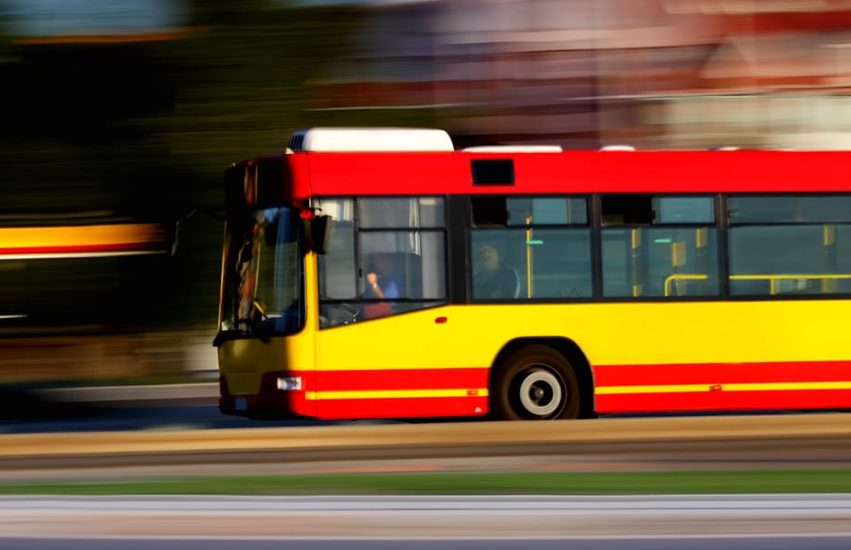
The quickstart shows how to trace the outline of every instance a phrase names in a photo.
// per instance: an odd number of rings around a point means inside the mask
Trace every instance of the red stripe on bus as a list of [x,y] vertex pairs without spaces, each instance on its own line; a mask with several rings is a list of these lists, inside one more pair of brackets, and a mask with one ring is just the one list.
[[596,410],[600,413],[640,413],[702,411],[732,411],[790,409],[847,409],[851,404],[851,390],[796,390],[792,391],[755,391],[729,392],[719,391],[699,393],[664,393],[646,394],[600,395],[596,397]]
[[422,417],[426,418],[435,417],[474,416],[486,414],[488,410],[488,397],[448,397],[444,398],[407,398],[324,400],[317,405],[317,413],[320,418],[331,419]]
[[457,369],[423,369],[324,371],[316,371],[316,390],[321,391],[347,391],[409,389],[484,388],[488,387],[490,370],[486,368],[461,368]]
[[[760,391],[724,391],[724,384],[820,382],[851,381],[851,361],[822,361],[818,362],[776,362],[729,364],[725,363],[645,365],[607,365],[593,367],[596,387],[660,386],[660,392],[599,394],[595,398],[596,410],[601,413],[635,413],[697,411],[742,411],[747,410],[848,408],[851,404],[851,389],[767,389]],[[474,416],[488,411],[488,397],[474,396],[456,397],[359,398],[306,400],[305,392],[312,392],[452,389],[465,388],[489,388],[490,368],[464,368],[460,369],[413,369],[336,371],[289,371],[288,376],[301,376],[304,382],[303,391],[283,393],[274,399],[281,399],[281,405],[299,414],[329,418]],[[705,385],[706,391],[676,391],[675,385]]]
[[[420,153],[307,153],[288,155],[285,159],[291,171],[292,196],[299,198],[320,195],[351,195],[352,189],[357,189],[359,195],[382,195],[429,194],[510,194],[547,193],[559,194],[618,193],[731,193],[848,192],[851,176],[851,166],[847,152],[715,151],[647,151],[625,152],[570,151],[561,154]],[[472,184],[471,159],[513,159],[515,180],[514,185],[476,186]],[[819,166],[818,177],[813,177],[812,166]]]
[[804,362],[717,363],[642,365],[600,365],[593,367],[595,383],[596,387],[609,386],[691,384],[718,384],[772,382],[805,382],[846,381],[851,380],[851,361],[810,361]]

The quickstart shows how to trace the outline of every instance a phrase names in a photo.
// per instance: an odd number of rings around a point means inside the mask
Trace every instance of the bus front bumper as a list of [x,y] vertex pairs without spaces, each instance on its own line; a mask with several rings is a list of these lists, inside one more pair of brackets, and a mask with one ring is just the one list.
[[302,401],[295,397],[301,393],[300,379],[294,377],[287,371],[263,373],[258,393],[254,394],[243,394],[235,395],[230,393],[226,375],[220,375],[219,382],[220,387],[219,410],[223,414],[261,419],[285,419],[304,418],[293,410],[297,407],[296,401]]

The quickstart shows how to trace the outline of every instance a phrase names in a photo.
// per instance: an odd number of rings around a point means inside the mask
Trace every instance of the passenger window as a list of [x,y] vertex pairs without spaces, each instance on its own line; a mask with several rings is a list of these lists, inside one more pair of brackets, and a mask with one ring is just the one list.
[[653,211],[650,197],[644,196],[609,196],[601,198],[601,204],[602,222],[603,226],[634,225],[650,225],[653,221]]
[[788,196],[758,197],[729,197],[728,202],[729,219],[731,224],[770,223],[778,224],[787,223],[851,223],[851,196],[823,195],[825,196]]
[[472,293],[473,300],[510,300],[587,298],[592,296],[591,232],[588,228],[587,203],[586,198],[564,197],[530,198],[486,198],[473,198],[474,228],[471,241]]
[[729,237],[730,288],[733,295],[773,296],[790,295],[813,295],[851,292],[851,210],[851,196],[782,196],[778,197],[731,197],[728,201],[731,225]]
[[714,224],[714,201],[712,197],[613,196],[601,198],[603,219],[602,242],[603,291],[605,297],[661,298],[715,296],[720,295],[717,231]]
[[475,197],[471,199],[473,227],[505,227],[508,223],[509,215],[506,198],[502,197]]
[[640,228],[605,229],[602,234],[603,292],[605,297],[657,297],[664,298],[694,296],[717,296],[720,292],[718,274],[717,249],[717,229],[710,227],[686,228],[653,228]]
[[714,224],[714,200],[710,197],[655,197],[652,202],[655,215],[654,221],[657,225],[664,224]]
[[508,213],[508,225],[513,226],[542,225],[563,225],[580,226],[587,225],[588,221],[585,199],[571,198],[509,198],[506,202]]

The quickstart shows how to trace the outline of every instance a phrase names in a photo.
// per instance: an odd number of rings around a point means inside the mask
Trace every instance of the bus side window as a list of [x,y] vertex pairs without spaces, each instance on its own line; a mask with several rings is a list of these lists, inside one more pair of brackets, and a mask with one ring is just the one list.
[[730,290],[733,295],[778,296],[793,294],[801,295],[851,293],[851,196],[818,196],[790,195],[786,196],[733,196],[728,199],[730,221],[729,238]]
[[364,276],[360,278],[360,295],[370,299],[370,288],[365,276],[375,272],[379,279],[386,279],[387,283],[392,283],[393,295],[388,298],[437,300],[446,298],[445,271],[445,256],[443,232],[410,231],[376,231],[364,232],[359,235],[360,249],[360,265]]
[[503,227],[508,224],[509,216],[505,197],[487,197],[475,197],[471,199],[473,225],[479,227],[490,226],[499,227]]
[[710,197],[656,196],[603,196],[601,202],[603,218],[602,242],[603,292],[605,297],[633,298],[652,297],[668,298],[698,296],[716,296],[720,293],[717,245],[717,229],[714,225],[714,199]]
[[470,263],[473,299],[477,301],[501,300],[568,299],[589,298],[593,295],[591,249],[591,231],[588,224],[587,201],[585,197],[554,196],[550,197],[476,197],[472,199],[473,217],[472,242]]
[[649,225],[653,223],[653,212],[651,198],[647,196],[609,196],[601,198],[602,221],[603,226],[638,225]]
[[445,303],[447,297],[446,288],[445,230],[444,201],[437,197],[409,197],[325,199],[315,201],[322,213],[331,217],[333,225],[331,244],[327,253],[319,257],[321,328],[366,320]]

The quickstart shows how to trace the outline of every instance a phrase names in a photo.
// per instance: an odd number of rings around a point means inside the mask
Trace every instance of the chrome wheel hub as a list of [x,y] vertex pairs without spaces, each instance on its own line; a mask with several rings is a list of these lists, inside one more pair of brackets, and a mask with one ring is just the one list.
[[528,373],[519,385],[519,397],[520,403],[527,412],[535,416],[544,417],[550,416],[557,412],[564,402],[564,392],[562,384],[556,375],[548,370],[537,369],[528,371]]

